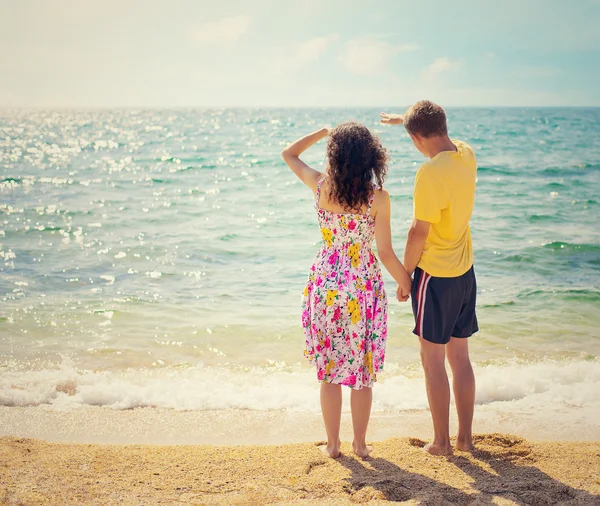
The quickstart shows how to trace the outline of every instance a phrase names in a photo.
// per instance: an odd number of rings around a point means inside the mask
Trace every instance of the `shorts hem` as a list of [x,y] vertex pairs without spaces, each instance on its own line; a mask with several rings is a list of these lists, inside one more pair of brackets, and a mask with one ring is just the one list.
[[451,337],[458,338],[467,338],[471,337],[480,330],[478,328],[474,328],[476,329],[472,329],[469,333],[459,333],[455,334],[453,333]]
[[415,335],[421,338],[430,343],[435,344],[445,345],[446,343],[447,345],[450,340],[450,336],[446,341],[434,340],[426,336],[419,335],[415,328],[412,332]]
[[463,339],[467,339],[471,337],[476,333],[478,332],[478,329],[477,329],[468,334],[460,335],[456,335],[452,334],[446,341],[440,342],[418,334],[416,330],[413,330],[412,333],[417,336],[431,343],[436,344],[447,344],[449,343],[451,338]]

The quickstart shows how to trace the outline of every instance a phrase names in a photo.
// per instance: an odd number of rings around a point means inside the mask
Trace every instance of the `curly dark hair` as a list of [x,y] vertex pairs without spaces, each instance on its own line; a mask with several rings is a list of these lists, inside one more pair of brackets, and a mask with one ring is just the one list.
[[346,122],[339,125],[330,132],[326,152],[328,163],[328,174],[330,178],[330,198],[348,211],[354,211],[368,205],[373,192],[373,181],[381,189],[387,174],[387,165],[388,155],[377,136],[373,135],[364,125],[356,122]]

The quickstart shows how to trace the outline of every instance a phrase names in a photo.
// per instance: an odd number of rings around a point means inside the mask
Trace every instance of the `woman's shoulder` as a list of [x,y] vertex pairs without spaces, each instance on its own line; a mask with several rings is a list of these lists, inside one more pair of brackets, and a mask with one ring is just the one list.
[[389,193],[385,188],[381,187],[374,187],[374,202],[379,201],[386,200],[390,198],[390,194]]
[[370,215],[373,216],[377,215],[378,210],[387,207],[390,201],[390,196],[388,191],[382,187],[374,187],[374,192]]

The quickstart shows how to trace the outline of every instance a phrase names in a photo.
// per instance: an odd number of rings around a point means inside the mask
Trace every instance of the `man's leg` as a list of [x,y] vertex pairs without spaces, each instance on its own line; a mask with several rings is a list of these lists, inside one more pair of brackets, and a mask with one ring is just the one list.
[[449,435],[449,414],[450,392],[448,379],[445,367],[445,345],[431,343],[419,337],[421,348],[421,359],[425,374],[427,395],[434,426],[434,440],[424,448],[433,455],[448,455],[452,453]]
[[446,350],[449,363],[452,370],[453,382],[453,389],[458,416],[459,423],[456,446],[458,450],[469,451],[474,449],[472,441],[472,426],[475,398],[475,380],[473,371],[469,357],[467,338],[456,338],[452,337],[446,346]]

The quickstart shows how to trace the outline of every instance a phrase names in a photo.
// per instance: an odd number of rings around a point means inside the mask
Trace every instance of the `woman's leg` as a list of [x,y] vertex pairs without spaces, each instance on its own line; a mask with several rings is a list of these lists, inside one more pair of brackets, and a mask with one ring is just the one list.
[[359,390],[352,389],[351,394],[351,406],[353,426],[354,435],[353,448],[354,452],[359,456],[364,458],[369,454],[371,450],[366,443],[366,436],[370,415],[372,403],[372,388],[364,387]]
[[340,430],[342,403],[342,396],[341,385],[328,383],[321,383],[320,396],[323,418],[327,435],[327,453],[333,458],[339,457],[340,453],[340,440],[339,436]]

